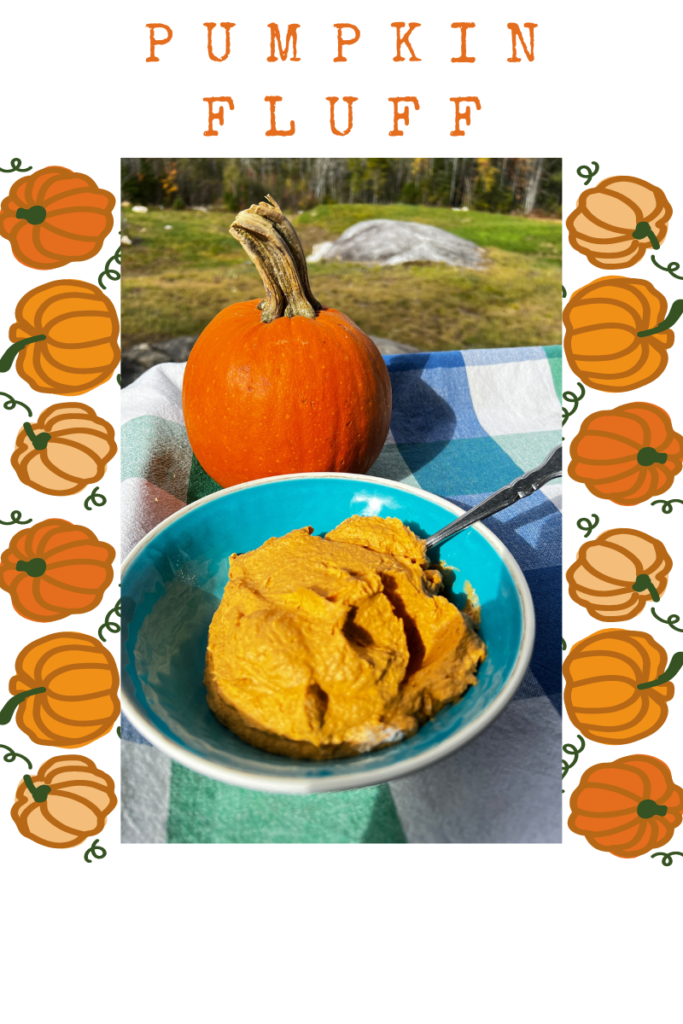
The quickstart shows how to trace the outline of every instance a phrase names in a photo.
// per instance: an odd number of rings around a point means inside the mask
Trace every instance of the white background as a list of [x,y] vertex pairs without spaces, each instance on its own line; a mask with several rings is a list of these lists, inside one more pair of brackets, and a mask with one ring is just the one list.
[[[598,853],[576,836],[561,847],[288,847],[116,847],[114,815],[101,838],[110,855],[86,867],[81,852],[43,850],[1,829],[3,860],[4,1011],[9,1019],[175,1021],[211,1017],[230,1021],[380,1019],[442,1021],[636,1021],[677,1011],[674,963],[683,863],[664,869],[647,857],[633,862]],[[676,216],[677,73],[681,35],[678,5],[602,2],[579,5],[554,0],[291,3],[155,2],[105,4],[40,1],[2,9],[2,167],[15,155],[36,166],[53,162],[84,171],[114,191],[120,155],[566,156],[567,213],[578,190],[572,167],[597,159],[608,173],[643,174],[670,191]],[[270,21],[300,23],[299,64],[268,64]],[[510,64],[508,21],[537,22],[535,63]],[[354,132],[338,139],[329,131],[327,95],[358,95]],[[206,57],[204,21],[234,21],[230,60],[216,65]],[[10,326],[24,268],[9,268],[5,248],[0,279],[1,330]],[[206,108],[202,96],[231,94],[236,104],[218,138],[205,138]],[[417,95],[421,104],[402,138],[390,138],[391,95]],[[423,22],[411,38],[422,63],[393,63],[396,20]],[[482,104],[464,138],[453,138],[453,95],[478,95]],[[298,124],[294,138],[266,138],[269,94],[283,95],[282,114]],[[149,21],[170,23],[176,35],[155,64],[146,63]],[[22,642],[14,620],[2,614],[2,668],[7,678]],[[361,42],[345,50],[349,62],[335,65],[337,20],[361,26]],[[680,716],[674,702],[665,734],[670,767],[680,764]],[[565,550],[577,549],[581,538],[573,523],[592,502],[570,497]],[[475,21],[467,41],[475,65],[450,64],[459,51],[459,31],[449,27],[453,21]],[[0,805],[16,785],[16,765],[0,763]],[[114,512],[111,468],[105,480],[110,504],[80,519],[102,522]],[[662,538],[676,548],[676,512],[657,520]],[[97,390],[99,412],[115,423],[110,386]],[[10,490],[4,472],[1,511],[29,504]],[[106,771],[114,751],[109,738],[94,745]],[[673,389],[679,356],[674,348],[666,385]],[[582,283],[596,275],[573,263],[570,271]],[[683,608],[671,583],[666,608]],[[101,619],[92,612],[81,628],[95,629]],[[671,299],[682,293],[660,282],[656,285]],[[7,191],[15,176],[0,175]],[[575,419],[594,408],[589,399]]]

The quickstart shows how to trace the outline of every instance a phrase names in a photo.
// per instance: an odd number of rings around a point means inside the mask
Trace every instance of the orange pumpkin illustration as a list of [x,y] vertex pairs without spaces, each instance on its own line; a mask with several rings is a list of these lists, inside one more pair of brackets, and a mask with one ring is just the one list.
[[92,390],[110,379],[119,364],[121,352],[117,341],[119,334],[119,320],[113,303],[96,285],[76,280],[59,280],[42,285],[26,293],[15,308],[16,321],[9,330],[9,337],[12,343],[0,360],[0,372],[7,371],[16,357],[16,371],[35,391],[68,396],[76,396]]
[[571,599],[586,608],[590,615],[602,621],[621,621],[633,618],[641,612],[648,600],[658,600],[665,592],[672,565],[672,560],[662,542],[641,531],[623,528],[606,531],[583,545],[578,552],[577,559],[566,573]]
[[[621,269],[635,265],[648,249],[657,248],[665,239],[672,210],[665,194],[661,189],[640,178],[628,176],[615,176],[603,180],[594,188],[584,191],[579,198],[576,210],[566,219],[570,245],[586,256],[590,263],[603,269]],[[644,225],[647,230],[638,227]]]
[[609,410],[600,411],[587,416],[570,446],[571,461],[568,470],[569,476],[576,481],[584,483],[592,494],[624,506],[636,505],[668,490],[683,464],[683,437],[674,431],[668,414],[659,407],[648,403],[636,402]]
[[621,744],[633,742],[652,734],[662,726],[668,715],[668,701],[674,696],[674,685],[670,680],[680,667],[683,654],[675,654],[667,672],[667,652],[648,633],[605,628],[575,644],[565,659],[563,670],[565,680],[564,703],[569,718],[584,737],[604,744]]
[[53,633],[32,642],[23,649],[16,660],[16,675],[9,681],[10,694],[19,695],[44,687],[44,692],[32,694],[19,704],[16,717],[17,725],[37,744],[67,748],[85,746],[111,731],[121,711],[117,694],[119,682],[118,670],[113,656],[98,639],[76,632]]
[[69,495],[79,492],[85,487],[102,479],[109,461],[117,452],[114,429],[107,421],[99,418],[89,406],[79,403],[69,403],[52,406],[42,412],[36,423],[26,423],[18,435],[11,463],[21,481],[41,492],[52,495]]
[[567,824],[574,833],[584,836],[595,849],[606,851],[623,858],[634,858],[666,844],[672,838],[674,831],[681,823],[683,811],[683,789],[673,783],[670,771],[665,763],[654,757],[634,754],[610,763],[598,764],[588,768],[570,799],[571,815]]
[[115,549],[107,543],[99,541],[93,532],[86,528],[61,519],[49,519],[20,531],[12,537],[9,548],[3,552],[0,562],[0,588],[10,594],[14,609],[25,618],[39,622],[53,622],[75,613],[83,613],[97,607],[113,578],[112,562],[115,556]]
[[0,236],[9,239],[15,259],[26,266],[40,270],[53,270],[71,262],[88,260],[101,251],[104,240],[113,228],[114,194],[99,188],[90,177],[59,166],[49,166],[15,182],[0,207]]
[[665,370],[668,360],[667,350],[674,344],[674,331],[667,329],[649,333],[666,318],[667,300],[648,281],[617,277],[602,277],[574,292],[564,310],[565,340],[564,345],[566,357],[573,372],[588,386],[605,392],[624,392],[638,388],[656,379]]
[[46,761],[34,776],[26,775],[18,787],[15,802],[11,810],[11,816],[23,836],[41,845],[56,848],[66,848],[78,845],[88,837],[99,834],[106,824],[107,816],[117,805],[114,780],[86,757],[72,754],[57,756]]

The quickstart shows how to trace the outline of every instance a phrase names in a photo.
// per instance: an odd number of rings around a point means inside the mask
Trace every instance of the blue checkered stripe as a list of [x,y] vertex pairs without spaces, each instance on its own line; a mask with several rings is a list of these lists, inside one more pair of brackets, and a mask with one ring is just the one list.
[[[370,474],[405,482],[432,492],[468,509],[515,477],[537,465],[561,439],[561,346],[420,353],[384,357],[393,383],[393,409],[390,437]],[[487,520],[487,525],[511,551],[525,574],[535,605],[538,635],[530,670],[515,699],[546,695],[560,713],[561,699],[561,516],[556,503],[560,481],[535,495]]]

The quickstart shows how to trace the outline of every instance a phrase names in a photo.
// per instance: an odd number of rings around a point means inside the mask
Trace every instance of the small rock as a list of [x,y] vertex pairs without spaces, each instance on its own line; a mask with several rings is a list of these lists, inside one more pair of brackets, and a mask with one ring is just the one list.
[[131,208],[131,211],[135,213],[148,213],[148,207],[141,205],[136,205]]
[[123,235],[121,239],[121,242],[123,245],[130,246],[133,244],[131,240],[127,235]]
[[164,228],[166,230],[172,230],[172,225],[165,225]]

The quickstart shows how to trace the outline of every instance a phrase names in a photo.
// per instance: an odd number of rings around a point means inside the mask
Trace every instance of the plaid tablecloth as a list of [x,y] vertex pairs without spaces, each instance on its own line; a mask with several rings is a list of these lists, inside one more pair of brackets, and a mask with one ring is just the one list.
[[[561,752],[561,538],[558,481],[487,521],[518,561],[530,586],[537,617],[537,638],[530,668],[513,701],[485,732],[441,763],[389,785],[331,794],[290,796],[256,793],[207,779],[172,761],[147,743],[125,719],[122,726],[122,841],[131,843],[198,842],[458,843],[561,842],[560,768]],[[446,498],[466,509],[539,462],[560,439],[561,351],[559,346],[385,356],[392,383],[394,404],[390,436],[370,474],[412,484]],[[218,488],[193,458],[183,423],[181,393],[184,364],[156,365],[122,392],[122,556],[153,527],[176,510]]]

